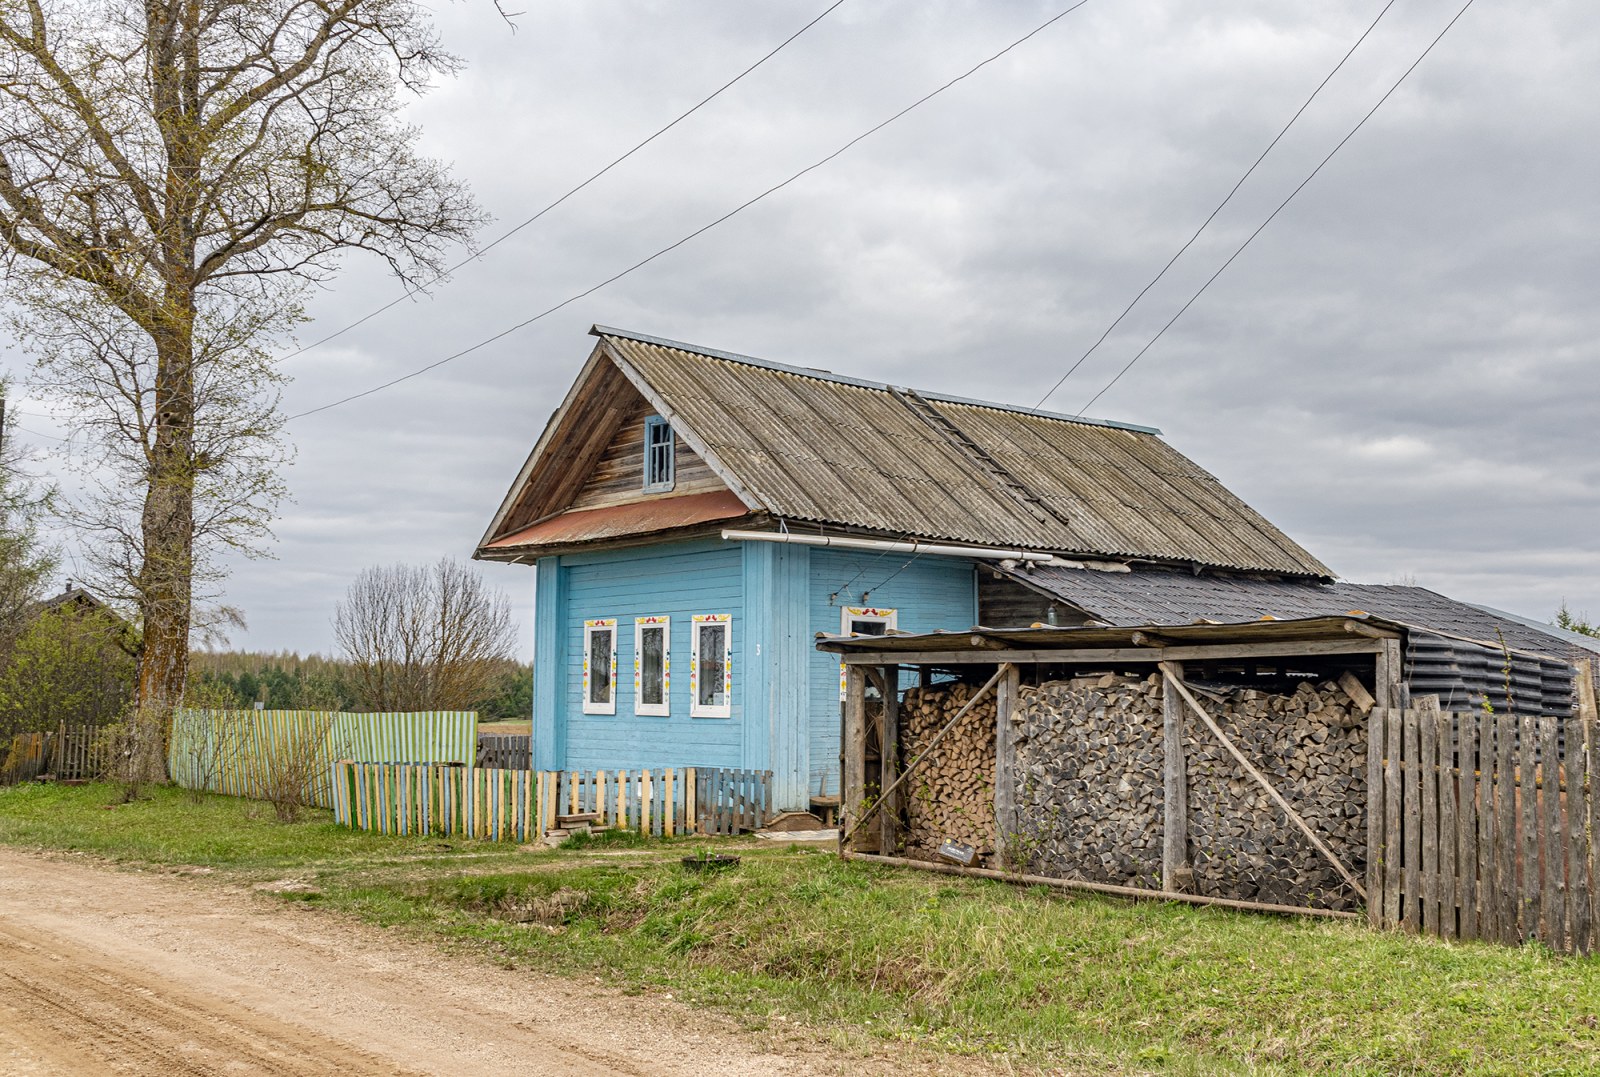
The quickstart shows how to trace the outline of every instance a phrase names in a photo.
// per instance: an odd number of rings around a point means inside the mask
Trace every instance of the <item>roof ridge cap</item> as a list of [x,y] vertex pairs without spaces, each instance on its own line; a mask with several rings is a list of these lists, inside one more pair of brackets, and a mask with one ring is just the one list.
[[[814,368],[781,363],[740,353],[725,351],[686,342],[603,325],[597,323],[591,326],[590,334],[599,337],[615,337],[794,375],[884,392],[909,388]],[[996,401],[981,400],[926,390],[912,390],[925,398],[945,403],[972,406],[1054,420],[1160,436],[1163,432],[1158,428],[1114,420],[1052,412]]]

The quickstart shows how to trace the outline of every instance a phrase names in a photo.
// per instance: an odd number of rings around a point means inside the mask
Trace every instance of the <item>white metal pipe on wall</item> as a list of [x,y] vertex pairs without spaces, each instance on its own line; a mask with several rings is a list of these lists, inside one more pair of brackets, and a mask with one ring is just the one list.
[[1052,554],[1019,550],[847,537],[797,534],[782,532],[723,530],[720,537],[729,541],[756,541],[936,556],[965,557],[988,560],[1007,560],[1038,563],[1064,563]]

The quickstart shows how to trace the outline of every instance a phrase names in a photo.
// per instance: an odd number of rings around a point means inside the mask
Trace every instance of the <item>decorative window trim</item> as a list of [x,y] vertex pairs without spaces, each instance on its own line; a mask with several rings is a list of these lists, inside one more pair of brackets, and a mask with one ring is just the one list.
[[[615,618],[584,620],[582,679],[582,711],[586,714],[614,715],[616,711],[617,622]],[[610,632],[609,663],[609,699],[605,701],[594,701],[591,697],[591,658],[593,653],[592,636],[601,631]]]
[[[670,716],[670,686],[671,616],[642,616],[635,619],[634,660],[634,714],[642,716]],[[646,630],[657,630],[662,632],[662,702],[658,704],[647,704],[643,702],[643,640]]]
[[[642,473],[643,489],[648,492],[669,492],[675,487],[675,433],[667,420],[660,416],[651,416],[645,420],[643,443],[643,468]],[[663,477],[659,475],[652,481],[653,451],[662,446],[666,449],[662,461],[665,473]],[[656,431],[665,430],[665,440],[659,446],[656,442]]]
[[[875,621],[885,625],[886,632],[892,632],[896,629],[898,610],[893,608],[860,607],[846,606],[841,608],[840,635],[851,635],[850,626],[852,621]],[[845,664],[842,660],[839,664],[839,699],[843,703],[847,697],[847,672]]]
[[[731,614],[703,614],[692,617],[690,680],[690,717],[731,717],[731,703],[733,679]],[[725,627],[723,637],[723,701],[721,705],[701,704],[699,700],[702,628],[718,625]]]

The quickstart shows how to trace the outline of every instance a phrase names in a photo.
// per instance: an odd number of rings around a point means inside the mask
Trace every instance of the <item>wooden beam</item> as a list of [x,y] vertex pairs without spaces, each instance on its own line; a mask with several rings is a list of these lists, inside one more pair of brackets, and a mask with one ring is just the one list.
[[[1183,735],[1183,702],[1172,677],[1167,675],[1164,679],[1163,710],[1164,735],[1163,740],[1164,766],[1163,849],[1162,872],[1163,887],[1166,891],[1185,893],[1193,890],[1193,871],[1189,860],[1187,827],[1188,817],[1186,758]],[[1175,663],[1169,665],[1179,679],[1183,676],[1182,666]]]
[[1015,796],[1016,768],[1014,731],[1020,718],[1016,712],[1020,702],[1020,675],[1016,666],[1008,666],[997,687],[994,793],[994,809],[996,825],[997,863],[1008,868],[1026,867],[1012,862],[1013,856],[1021,847],[1015,839],[1020,825]]
[[[888,790],[894,785],[898,770],[899,732],[900,719],[898,694],[899,672],[896,666],[888,666],[881,670],[883,702],[879,720],[880,768],[880,789]],[[879,850],[885,854],[892,854],[897,848],[900,813],[899,792],[884,795],[884,808],[879,812],[880,830]]]
[[977,868],[965,868],[955,865],[911,860],[902,858],[846,852],[842,856],[850,860],[928,871],[941,874],[991,879],[1017,884],[1096,893],[1141,900],[1172,901],[1198,905],[1209,905],[1245,911],[1341,919],[1358,919],[1360,914],[1344,911],[1251,902],[1107,884]]
[[1592,666],[1590,660],[1584,659],[1575,664],[1574,691],[1577,712],[1580,718],[1586,721],[1594,721],[1597,717],[1597,701]]
[[1344,639],[1148,647],[924,651],[840,651],[845,665],[880,666],[886,664],[954,666],[1003,662],[1018,664],[1073,664],[1106,662],[1157,663],[1161,661],[1197,661],[1262,657],[1309,657],[1333,655],[1378,653],[1392,643],[1398,655],[1398,640],[1380,640],[1360,637]]
[[1313,844],[1316,849],[1334,866],[1344,880],[1365,902],[1367,894],[1366,889],[1343,863],[1265,777],[1249,761],[1189,691],[1182,681],[1181,668],[1172,663],[1164,662],[1160,666],[1168,682],[1189,705],[1223,746]]
[[[849,824],[851,837],[863,821],[865,790],[865,753],[866,727],[865,708],[866,670],[858,665],[846,669],[846,695],[841,743],[841,817]],[[848,838],[841,842],[841,851],[847,847]]]
[[1377,706],[1387,709],[1396,709],[1402,706],[1402,694],[1403,666],[1399,640],[1381,640],[1376,654],[1374,695]]

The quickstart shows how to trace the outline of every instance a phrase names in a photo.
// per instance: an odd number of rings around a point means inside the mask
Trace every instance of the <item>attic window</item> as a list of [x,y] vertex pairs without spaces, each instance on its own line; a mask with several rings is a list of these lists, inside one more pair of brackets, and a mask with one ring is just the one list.
[[674,483],[674,432],[668,421],[659,416],[652,416],[646,420],[644,432],[643,488],[648,491],[661,491],[672,490]]

